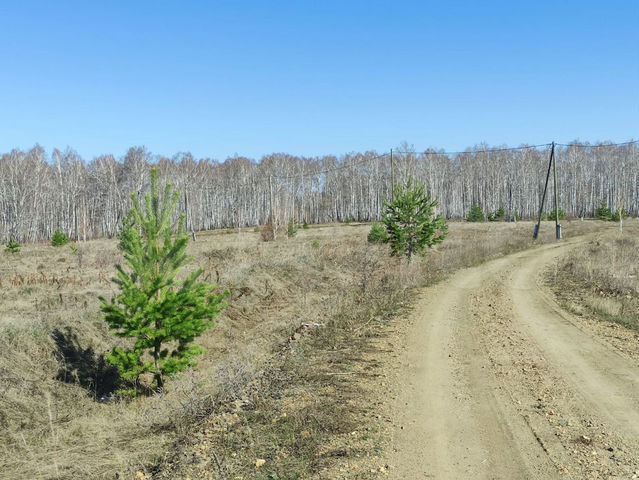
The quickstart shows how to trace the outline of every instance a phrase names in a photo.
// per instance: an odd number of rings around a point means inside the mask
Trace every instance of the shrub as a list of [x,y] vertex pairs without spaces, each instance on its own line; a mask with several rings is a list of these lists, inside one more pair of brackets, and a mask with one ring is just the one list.
[[612,212],[604,201],[602,201],[599,207],[596,212],[596,217],[601,220],[608,221],[612,220]]
[[560,221],[565,219],[566,217],[565,211],[563,209],[559,209],[558,212],[558,217],[556,220],[556,212],[557,211],[553,210],[545,215],[544,218],[545,220],[554,221]]
[[7,243],[5,250],[9,253],[16,254],[14,253],[19,253],[21,246],[16,240],[12,239]]
[[262,241],[266,242],[275,240],[275,231],[273,226],[272,223],[268,223],[262,227],[261,232],[261,237]]
[[117,366],[122,378],[136,385],[141,374],[153,374],[155,388],[163,388],[165,376],[176,374],[195,365],[195,358],[203,352],[203,348],[192,344],[194,340],[213,325],[213,321],[224,308],[227,294],[215,293],[216,286],[197,281],[204,270],[198,269],[179,281],[177,277],[187,260],[186,251],[189,239],[185,226],[184,214],[180,216],[176,226],[173,221],[178,205],[180,195],[167,184],[162,200],[159,193],[157,169],[151,170],[151,194],[147,195],[142,205],[137,196],[132,194],[133,206],[126,219],[120,238],[119,248],[124,256],[126,268],[118,265],[115,281],[122,292],[109,302],[101,298],[105,320],[118,337],[134,338],[133,347],[115,347],[108,358],[110,363]]
[[492,213],[488,215],[488,220],[492,222],[499,221],[504,221],[506,214],[505,210],[503,208],[499,208],[499,209]]
[[479,205],[473,205],[471,208],[469,213],[467,217],[467,221],[470,222],[483,222],[485,221],[485,217],[484,213],[482,209]]
[[410,180],[405,187],[401,187],[395,192],[393,201],[385,204],[384,223],[389,237],[388,242],[391,247],[391,256],[406,256],[409,262],[414,254],[424,255],[428,248],[443,241],[447,234],[447,226],[443,217],[435,215],[434,210],[438,204],[436,200],[432,200],[422,183]]
[[51,241],[51,245],[55,247],[58,247],[66,245],[70,242],[70,240],[67,234],[61,230],[56,230],[53,235]]
[[625,209],[621,208],[616,211],[612,214],[611,219],[613,221],[618,222],[628,217],[628,213]]
[[387,243],[389,239],[388,233],[384,224],[375,221],[372,225],[367,237],[368,243]]
[[310,228],[308,223],[305,221],[304,220],[302,227],[302,229],[306,230]]

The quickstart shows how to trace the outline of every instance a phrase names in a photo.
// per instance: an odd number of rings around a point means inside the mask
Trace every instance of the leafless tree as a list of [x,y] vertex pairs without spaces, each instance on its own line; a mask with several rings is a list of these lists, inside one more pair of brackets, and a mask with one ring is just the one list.
[[[447,218],[465,218],[471,206],[478,203],[487,213],[502,208],[511,216],[533,217],[539,209],[549,154],[549,146],[508,149],[478,145],[463,152],[451,154],[433,149],[418,153],[408,143],[393,152],[392,165],[389,154],[370,151],[337,156],[301,157],[284,154],[267,155],[258,161],[236,156],[220,162],[207,158],[197,159],[188,153],[181,153],[171,158],[154,156],[143,147],[132,147],[122,159],[104,154],[87,163],[73,149],[53,150],[50,156],[38,145],[27,151],[13,150],[0,156],[0,239],[5,242],[12,238],[21,241],[47,240],[57,228],[79,240],[116,235],[129,208],[131,193],[141,194],[148,189],[149,169],[153,166],[162,170],[162,181],[173,183],[184,195],[181,208],[187,215],[188,228],[194,231],[218,228],[236,228],[264,224],[272,220],[281,227],[289,221],[316,223],[339,221],[368,221],[380,218],[384,201],[390,197],[392,186],[413,177],[425,183]],[[592,217],[602,200],[613,211],[623,207],[632,215],[639,215],[639,146],[635,143],[616,145],[600,143],[557,146],[560,207],[571,217]]]

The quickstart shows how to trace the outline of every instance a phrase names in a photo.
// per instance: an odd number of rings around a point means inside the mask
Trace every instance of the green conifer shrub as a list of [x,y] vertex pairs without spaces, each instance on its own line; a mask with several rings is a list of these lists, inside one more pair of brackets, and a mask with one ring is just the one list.
[[164,385],[165,377],[174,375],[195,365],[195,358],[204,351],[201,347],[193,344],[194,340],[214,325],[214,320],[224,308],[227,293],[219,293],[216,286],[198,281],[203,271],[199,269],[180,280],[179,273],[187,261],[186,249],[189,240],[183,215],[174,221],[180,195],[167,184],[162,200],[159,193],[157,169],[151,171],[151,192],[141,204],[137,196],[132,194],[133,207],[127,217],[120,236],[119,248],[124,257],[124,266],[118,264],[115,281],[121,292],[110,301],[101,298],[105,320],[117,336],[131,339],[131,346],[114,348],[108,358],[109,362],[117,367],[122,378],[137,387],[140,375],[152,373],[154,388],[161,389]]
[[610,209],[605,202],[606,201],[602,201],[599,207],[596,212],[596,217],[601,220],[608,221],[612,220],[612,213]]
[[467,221],[470,222],[483,222],[485,221],[485,217],[484,213],[482,209],[479,205],[473,205],[471,208],[469,213],[467,217]]
[[615,211],[611,216],[611,220],[617,222],[627,218],[628,214],[626,210],[622,208],[620,208]]
[[557,220],[555,219],[556,215],[556,211],[554,210],[546,214],[543,218],[543,219],[551,221],[560,221],[565,219],[566,218],[566,214],[564,210],[562,209],[558,209],[558,216]]
[[56,230],[53,235],[51,241],[51,245],[56,247],[60,247],[68,244],[70,240],[68,236],[64,231],[60,230]]
[[387,243],[389,239],[388,233],[383,223],[376,222],[371,225],[371,228],[368,234],[367,239],[369,243]]
[[438,204],[436,200],[432,199],[422,183],[409,180],[405,187],[398,188],[395,192],[393,202],[385,202],[385,209],[383,221],[387,231],[392,256],[406,256],[409,262],[414,254],[424,255],[430,247],[443,241],[448,231],[444,217],[436,216],[434,211]]
[[21,248],[21,245],[15,239],[11,239],[7,244],[5,248],[6,252],[14,254],[19,252]]
[[503,221],[505,220],[506,214],[505,209],[501,207],[497,210],[489,214],[488,219],[490,222]]

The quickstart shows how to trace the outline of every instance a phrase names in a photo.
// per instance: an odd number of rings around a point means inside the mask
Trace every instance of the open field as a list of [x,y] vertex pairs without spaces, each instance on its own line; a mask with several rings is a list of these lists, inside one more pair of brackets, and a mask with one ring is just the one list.
[[[531,247],[531,223],[451,224],[449,239],[426,257],[409,265],[386,256],[385,248],[366,244],[367,225],[336,225],[300,230],[295,238],[262,244],[253,231],[204,233],[190,246],[194,264],[205,269],[204,277],[233,292],[230,305],[216,327],[200,340],[208,350],[197,369],[171,381],[165,394],[126,402],[96,402],[109,386],[109,370],[99,358],[116,343],[101,318],[97,296],[114,294],[110,279],[118,258],[115,241],[95,241],[78,244],[76,249],[27,244],[19,255],[2,254],[0,312],[0,453],[0,472],[7,478],[113,478],[118,471],[125,479],[138,473],[138,478],[318,478],[369,478],[387,455],[381,449],[393,417],[378,395],[399,389],[385,369],[404,344],[391,319],[406,312],[414,288],[439,282],[456,270]],[[584,233],[612,228],[598,222],[572,222],[564,227],[569,241]],[[540,243],[552,242],[553,226],[544,223]],[[254,462],[266,460],[259,469]]]

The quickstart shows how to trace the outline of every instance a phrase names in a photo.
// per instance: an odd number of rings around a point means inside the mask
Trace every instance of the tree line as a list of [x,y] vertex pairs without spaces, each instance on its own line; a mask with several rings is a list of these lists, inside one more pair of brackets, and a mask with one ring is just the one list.
[[[1,240],[36,241],[49,239],[55,231],[62,230],[75,240],[116,236],[120,230],[125,216],[131,207],[131,193],[142,196],[149,191],[151,167],[157,168],[162,182],[169,182],[183,193],[178,209],[186,215],[187,229],[193,231],[269,224],[284,225],[290,221],[312,223],[380,220],[385,201],[392,196],[393,185],[401,185],[411,178],[424,183],[433,197],[438,200],[440,213],[448,219],[465,218],[473,206],[479,206],[487,213],[503,208],[511,217],[531,218],[538,214],[550,151],[549,145],[491,148],[484,144],[454,154],[436,150],[417,152],[405,144],[391,154],[371,151],[337,156],[303,157],[286,154],[271,154],[257,160],[236,156],[220,162],[209,158],[196,159],[190,153],[180,153],[170,158],[154,155],[143,147],[133,147],[121,158],[106,154],[85,162],[74,149],[54,150],[49,156],[40,145],[27,151],[13,150],[0,156],[0,236]],[[556,146],[560,207],[571,217],[593,217],[602,203],[614,211],[623,208],[633,216],[639,214],[639,144],[633,142],[625,144],[576,144]]]

